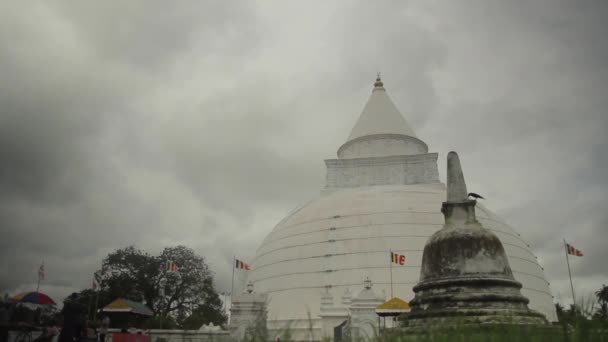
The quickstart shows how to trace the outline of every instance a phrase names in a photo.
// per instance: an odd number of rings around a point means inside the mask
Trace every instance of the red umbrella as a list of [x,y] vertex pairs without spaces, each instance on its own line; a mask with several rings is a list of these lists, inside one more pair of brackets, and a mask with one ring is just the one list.
[[22,292],[13,297],[14,301],[22,303],[29,303],[45,305],[55,305],[56,303],[47,295],[43,293],[37,292]]

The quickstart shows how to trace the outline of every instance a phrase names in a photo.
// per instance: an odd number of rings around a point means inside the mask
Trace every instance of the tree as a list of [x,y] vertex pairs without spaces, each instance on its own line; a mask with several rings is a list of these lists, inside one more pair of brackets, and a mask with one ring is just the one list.
[[181,324],[182,328],[187,329],[198,329],[204,324],[214,323],[215,325],[226,323],[226,318],[223,312],[222,303],[219,296],[210,296],[206,302],[196,307],[188,317]]
[[559,322],[563,322],[567,321],[567,314],[565,309],[562,304],[558,303],[555,303],[556,313],[557,317]]
[[[97,304],[101,303],[100,307],[104,306],[109,303],[113,299],[107,291],[101,291],[97,292],[91,289],[85,289],[81,291],[73,293],[66,297],[64,301],[64,308],[66,305],[79,306],[86,316],[87,320],[93,320],[96,301],[98,302]],[[96,316],[99,318],[99,315]]]
[[608,286],[604,285],[603,285],[601,289],[596,292],[595,294],[598,300],[598,307],[594,315],[594,319],[608,320]]
[[578,305],[571,304],[569,308],[565,308],[561,303],[555,303],[556,312],[558,320],[562,325],[575,325],[577,321],[584,320],[586,319]]
[[[181,246],[170,248],[165,248],[159,258],[165,265],[167,261],[172,261],[179,265],[179,272],[173,273],[164,270],[161,285],[161,291],[164,295],[158,305],[163,315],[172,314],[180,325],[195,312],[200,316],[203,312],[208,318],[200,320],[197,329],[206,320],[217,325],[226,323],[226,318],[222,311],[222,307],[219,296],[214,287],[212,274],[205,262],[203,257],[198,256],[189,248]],[[191,325],[194,319],[189,319]]]
[[[171,327],[174,323],[181,327],[198,328],[205,323],[224,324],[226,320],[219,297],[215,289],[212,274],[203,257],[196,254],[193,250],[183,246],[165,248],[160,255],[154,256],[133,246],[111,252],[103,261],[102,269],[98,272],[101,276],[101,285],[99,307],[107,305],[110,301],[120,297],[140,302],[144,302],[154,313],[153,321],[163,320],[163,327]],[[179,268],[178,272],[170,272],[166,267],[168,260],[176,263]],[[81,298],[88,294],[84,289]]]

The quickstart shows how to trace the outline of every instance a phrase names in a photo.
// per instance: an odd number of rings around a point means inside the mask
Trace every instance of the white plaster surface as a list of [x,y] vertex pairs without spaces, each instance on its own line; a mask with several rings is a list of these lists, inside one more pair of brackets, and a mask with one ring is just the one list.
[[375,88],[364,108],[348,139],[349,141],[360,137],[378,134],[398,134],[415,137],[414,131],[410,127],[406,121],[387,94],[383,88]]
[[[392,266],[394,295],[408,301],[413,298],[412,287],[418,282],[423,247],[429,237],[443,225],[443,216],[440,211],[441,203],[446,199],[446,189],[442,183],[430,184],[374,186],[339,190],[321,197],[303,206],[279,223],[259,247],[250,277],[255,283],[257,290],[268,294],[268,318],[286,320],[308,320],[309,314],[314,319],[318,319],[320,312],[320,300],[326,285],[331,285],[335,293],[342,293],[346,287],[356,291],[367,275],[373,281],[376,291],[390,293],[389,250],[406,255],[406,266]],[[502,240],[515,278],[523,284],[522,293],[531,300],[530,307],[545,314],[550,321],[556,319],[550,290],[542,269],[525,241],[510,227],[492,213],[478,204],[477,215],[483,225],[494,232]]]
[[376,134],[378,135],[366,136],[351,140],[341,146],[338,151],[338,158],[342,159],[357,158],[378,157],[402,155],[411,155],[427,153],[428,149],[427,145],[419,139],[409,136],[393,134]]

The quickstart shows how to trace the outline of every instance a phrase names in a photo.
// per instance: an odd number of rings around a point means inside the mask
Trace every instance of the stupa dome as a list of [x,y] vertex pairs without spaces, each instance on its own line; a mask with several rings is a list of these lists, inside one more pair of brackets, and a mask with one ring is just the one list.
[[[310,329],[320,335],[321,320],[319,316],[322,297],[329,291],[337,298],[348,289],[352,293],[360,293],[362,281],[368,277],[373,281],[375,292],[383,295],[385,300],[396,296],[409,302],[414,296],[412,289],[419,280],[423,249],[429,237],[443,227],[444,219],[441,208],[446,196],[446,186],[438,180],[437,153],[429,153],[425,143],[415,137],[402,116],[403,124],[400,131],[379,132],[374,124],[368,130],[360,119],[347,142],[341,148],[349,144],[353,147],[348,155],[338,153],[339,158],[327,160],[327,184],[318,197],[294,210],[271,231],[258,249],[249,277],[255,284],[257,290],[268,295],[268,327],[272,330],[290,329],[296,335],[299,330],[307,336]],[[545,315],[549,321],[556,321],[556,315],[550,290],[542,269],[529,246],[516,231],[482,205],[477,204],[477,217],[482,225],[493,232],[502,242],[516,280],[522,283],[522,294],[530,300],[529,307]],[[381,81],[377,80],[369,102],[379,100],[373,112],[364,111],[360,117],[366,116],[365,122],[383,121],[387,116],[397,122],[392,106],[381,101],[390,101]],[[405,255],[405,265],[392,265],[392,291],[391,295],[390,251]]]

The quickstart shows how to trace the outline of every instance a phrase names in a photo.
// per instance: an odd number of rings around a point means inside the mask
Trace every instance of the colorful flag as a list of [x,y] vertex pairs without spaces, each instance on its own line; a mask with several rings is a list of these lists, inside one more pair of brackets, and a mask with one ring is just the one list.
[[405,263],[406,257],[403,255],[398,254],[396,253],[390,252],[391,262],[400,265],[404,265]]
[[39,268],[38,273],[39,280],[44,280],[46,275],[44,267],[44,262],[42,262]]
[[571,245],[567,243],[566,244],[566,249],[568,254],[576,256],[583,256],[583,253],[579,250],[575,248]]
[[250,270],[250,266],[246,263],[237,259],[235,259],[235,266],[237,269],[241,269]]
[[167,271],[170,272],[179,272],[179,268],[177,264],[175,262],[171,261],[167,261]]

